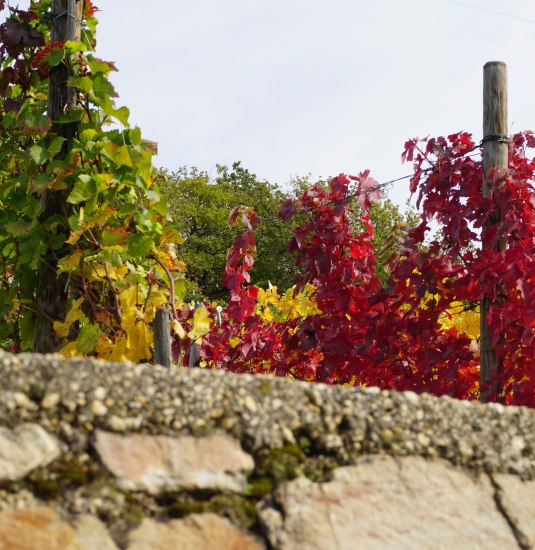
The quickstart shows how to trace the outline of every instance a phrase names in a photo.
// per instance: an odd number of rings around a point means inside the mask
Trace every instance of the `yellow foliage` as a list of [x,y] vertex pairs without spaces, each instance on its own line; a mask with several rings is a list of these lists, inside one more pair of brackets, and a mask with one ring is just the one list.
[[97,278],[106,278],[107,275],[113,280],[121,279],[127,275],[128,271],[128,267],[124,265],[117,269],[109,264],[96,263],[92,265],[92,270],[90,274],[88,274],[88,280],[93,280]]
[[107,335],[101,334],[98,342],[95,348],[95,351],[98,357],[105,360],[115,362],[121,362],[128,359],[127,349],[127,343],[128,337],[124,334],[119,335],[113,342]]
[[145,318],[147,322],[152,322],[154,319],[156,314],[156,310],[163,305],[167,304],[168,300],[165,294],[161,291],[152,291],[146,303],[145,308]]
[[82,257],[82,250],[75,250],[73,253],[66,257],[61,259],[58,263],[58,274],[65,272],[71,272],[77,270],[79,267],[80,261]]
[[55,321],[53,325],[55,332],[61,337],[67,337],[72,326],[75,322],[87,320],[87,318],[83,312],[80,308],[85,298],[81,297],[73,302],[71,308],[67,314],[65,322]]
[[174,319],[171,323],[171,329],[182,341],[187,335],[187,334],[181,323],[178,320]]
[[229,340],[229,342],[232,348],[234,348],[238,346],[241,341],[239,337],[235,336],[231,336]]
[[79,230],[71,230],[70,236],[69,237],[65,242],[72,245],[79,241],[85,230],[81,229]]
[[[149,292],[147,287],[139,285],[132,285],[118,294],[122,317],[120,326],[103,328],[102,332],[95,338],[94,349],[86,353],[94,353],[97,357],[111,361],[121,361],[128,360],[134,362],[150,359],[152,355],[153,336],[150,324],[154,319],[157,308],[167,303],[167,299],[164,293],[158,290]],[[73,302],[70,310],[67,315],[65,322],[54,322],[54,328],[59,336],[67,337],[71,328],[75,322],[80,322],[80,332],[88,323],[87,317],[80,308],[84,299],[80,298]],[[68,357],[80,354],[80,345],[79,341],[66,344],[60,353]],[[109,275],[116,279],[121,275],[123,268],[116,269],[109,267]],[[114,330],[116,335],[110,336]],[[93,341],[88,346],[93,347]]]
[[192,330],[188,333],[188,337],[193,340],[197,343],[201,343],[202,336],[209,332],[213,321],[213,320],[208,309],[200,307],[195,310],[193,320],[193,325]]
[[161,264],[171,271],[176,272],[184,273],[187,271],[187,267],[185,263],[177,258],[175,247],[170,244],[166,246],[167,251],[159,250],[156,252],[155,256]]
[[73,357],[79,355],[79,353],[76,346],[76,342],[75,341],[71,342],[70,342],[63,347],[59,352],[62,356],[67,357]]
[[479,306],[473,310],[465,310],[465,305],[461,302],[452,302],[445,315],[440,319],[440,323],[443,329],[447,329],[455,327],[460,333],[463,333],[473,340],[478,340],[480,335],[480,311]]
[[140,314],[139,309],[135,308],[124,315],[121,326],[125,332],[126,340],[124,344],[124,354],[125,358],[133,362],[138,362],[144,359],[148,359],[152,356],[153,334],[150,326]]
[[[465,303],[458,301],[453,301],[443,316],[439,320],[441,326],[443,330],[447,330],[451,328],[456,328],[459,333],[466,334],[472,341],[478,341],[480,334],[480,310],[478,305],[475,309],[467,309]],[[439,299],[439,295],[426,292],[420,303],[420,307],[425,310],[438,303]],[[405,304],[401,306],[401,310],[411,310],[410,304]],[[407,279],[407,287],[411,281]],[[414,273],[419,273],[415,269]]]
[[321,313],[312,297],[314,290],[313,285],[308,284],[294,297],[294,288],[289,288],[282,296],[278,294],[277,286],[271,286],[267,289],[259,289],[255,311],[265,322],[283,322],[289,320],[300,318],[305,318],[312,315]]

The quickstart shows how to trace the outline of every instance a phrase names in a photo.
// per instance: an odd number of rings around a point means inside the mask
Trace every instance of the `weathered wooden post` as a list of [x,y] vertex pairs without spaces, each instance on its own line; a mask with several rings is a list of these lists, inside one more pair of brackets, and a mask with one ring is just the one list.
[[[492,197],[492,189],[501,185],[508,166],[508,140],[507,135],[508,129],[507,106],[507,67],[505,63],[496,61],[486,63],[484,67],[483,112],[483,197]],[[501,366],[489,337],[487,316],[491,303],[490,298],[486,295],[482,297],[480,309],[480,379],[481,389],[488,384],[488,388],[481,392],[480,401],[486,402],[497,399],[499,393],[498,380],[501,370]],[[482,248],[488,246],[485,242],[485,235],[493,225],[500,223],[502,215],[496,208],[493,213],[482,229]],[[504,250],[506,246],[506,235],[500,235],[494,248],[498,252]]]
[[155,318],[153,323],[154,335],[154,364],[159,364],[169,369],[171,365],[171,353],[170,318],[170,310],[165,307],[161,307],[156,310]]
[[[58,262],[68,251],[67,246],[62,250],[53,250],[49,247],[41,259],[38,266],[36,297],[37,314],[33,347],[34,352],[45,353],[58,351],[63,345],[63,339],[56,334],[53,328],[54,321],[65,319],[67,303],[67,280],[64,273],[60,278],[57,274]],[[64,159],[72,147],[72,140],[77,130],[77,123],[55,124],[59,117],[75,106],[76,96],[75,90],[67,85],[67,80],[72,73],[71,68],[67,60],[50,70],[47,113],[53,123],[51,130],[54,134],[65,138],[62,148],[56,158]],[[64,42],[68,40],[80,41],[83,0],[53,0],[52,5],[53,24],[51,41]],[[43,223],[55,216],[64,221],[58,224],[56,231],[67,234],[66,220],[68,216],[67,201],[68,190],[43,190],[41,201],[42,212],[41,217]]]

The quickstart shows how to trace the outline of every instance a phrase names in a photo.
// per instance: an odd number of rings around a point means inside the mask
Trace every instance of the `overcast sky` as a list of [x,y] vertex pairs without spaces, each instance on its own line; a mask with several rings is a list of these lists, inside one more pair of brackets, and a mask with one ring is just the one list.
[[[140,126],[145,137],[160,143],[156,164],[172,170],[184,165],[195,166],[214,175],[216,164],[229,164],[239,160],[259,177],[281,185],[298,175],[327,176],[370,169],[376,180],[385,181],[410,173],[410,166],[401,166],[400,157],[405,140],[417,136],[444,135],[461,130],[471,131],[477,140],[481,139],[483,64],[494,59],[509,64],[509,123],[512,131],[535,128],[535,2],[527,0],[312,0],[122,0],[94,0],[100,9],[97,55],[116,62],[120,72],[112,77],[120,97],[117,102],[130,108],[132,122]],[[388,195],[400,204],[408,198],[407,181],[397,183]]]

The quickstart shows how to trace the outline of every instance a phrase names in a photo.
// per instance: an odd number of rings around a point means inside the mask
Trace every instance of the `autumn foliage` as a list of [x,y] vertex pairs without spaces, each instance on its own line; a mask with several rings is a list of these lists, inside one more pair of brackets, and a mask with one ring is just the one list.
[[[535,145],[533,133],[516,134],[510,141],[509,170],[505,180],[495,182],[492,198],[482,198],[482,169],[476,145],[466,132],[444,138],[408,141],[402,157],[415,165],[410,185],[423,212],[420,224],[407,232],[398,249],[393,251],[387,262],[390,276],[385,287],[377,276],[369,215],[361,215],[361,231],[352,232],[349,221],[355,201],[368,208],[377,184],[365,172],[357,177],[341,175],[331,181],[328,191],[318,185],[310,188],[296,201],[285,201],[279,213],[286,220],[301,212],[308,220],[296,229],[289,245],[302,272],[292,293],[295,300],[306,287],[314,308],[300,316],[283,319],[266,318],[255,306],[260,290],[249,284],[248,272],[253,264],[255,215],[246,209],[235,210],[230,218],[233,223],[240,215],[246,227],[229,252],[224,280],[231,293],[219,327],[213,319],[202,339],[200,354],[208,366],[240,372],[266,372],[317,382],[380,386],[384,388],[449,395],[463,399],[479,397],[478,343],[473,330],[460,330],[459,315],[476,317],[481,297],[486,294],[493,300],[489,318],[491,340],[504,367],[499,382],[501,402],[534,406],[535,368],[534,337],[535,333],[534,246],[535,210],[532,180],[535,165],[525,152]],[[485,234],[489,246],[481,250],[481,227],[497,208],[501,210],[500,224]],[[491,242],[506,234],[508,245],[504,252],[495,252]],[[436,220],[441,230],[438,237],[430,238],[430,220]]]
[[[150,148],[145,145],[138,127],[130,125],[128,108],[115,105],[116,93],[109,74],[117,70],[113,63],[97,58],[94,53],[96,26],[95,7],[91,1],[85,0],[80,41],[52,42],[51,29],[54,19],[51,0],[31,1],[30,10],[9,8],[10,15],[0,27],[0,346],[13,351],[31,351],[37,318],[48,318],[65,345],[60,351],[65,355],[92,355],[111,360],[151,361],[153,337],[151,327],[156,308],[178,298],[183,287],[185,266],[176,256],[176,245],[182,241],[180,235],[166,224],[168,213],[166,201],[160,197],[155,179]],[[57,275],[68,298],[66,318],[49,318],[36,299],[39,264],[48,252],[58,268]],[[61,68],[66,68],[69,75],[67,83],[73,96],[73,106],[51,121],[48,105],[49,76]],[[45,219],[41,206],[44,196],[52,193],[61,197],[62,208]],[[56,130],[66,125],[74,130],[71,144]]]
[[[261,289],[251,284],[250,272],[255,262],[255,230],[261,221],[253,209],[239,205],[230,213],[230,223],[244,225],[228,253],[223,282],[230,294],[223,310],[208,302],[197,308],[183,302],[185,266],[177,250],[182,236],[168,225],[168,210],[155,181],[151,157],[138,128],[130,126],[128,108],[115,106],[116,93],[109,77],[115,66],[94,56],[96,21],[94,4],[85,0],[81,42],[52,43],[50,33],[51,0],[32,1],[29,11],[10,8],[10,16],[0,27],[0,298],[0,346],[15,351],[30,350],[36,318],[43,315],[36,304],[37,267],[46,250],[51,250],[70,301],[65,319],[52,319],[56,331],[64,340],[63,354],[91,355],[113,360],[151,361],[153,352],[152,321],[159,306],[171,305],[175,360],[188,365],[195,349],[202,366],[236,372],[267,373],[310,381],[409,390],[468,399],[479,397],[479,371],[478,308],[483,295],[489,298],[488,329],[500,363],[498,401],[535,407],[535,221],[534,160],[526,153],[535,147],[535,135],[529,131],[510,138],[509,165],[506,176],[486,175],[493,181],[491,197],[483,198],[479,147],[467,133],[406,142],[402,158],[415,166],[410,185],[422,214],[417,226],[399,230],[383,254],[380,279],[373,242],[374,228],[368,211],[378,196],[378,183],[367,173],[333,178],[328,188],[316,184],[280,207],[280,218],[298,223],[288,247],[295,255],[299,274],[293,288],[280,293],[274,288]],[[69,67],[68,84],[75,96],[75,106],[53,122],[47,112],[48,77],[62,65]],[[64,194],[65,210],[45,220],[41,211],[42,196],[51,192]],[[70,149],[53,129],[63,123],[77,127]],[[441,230],[432,236],[432,220]]]

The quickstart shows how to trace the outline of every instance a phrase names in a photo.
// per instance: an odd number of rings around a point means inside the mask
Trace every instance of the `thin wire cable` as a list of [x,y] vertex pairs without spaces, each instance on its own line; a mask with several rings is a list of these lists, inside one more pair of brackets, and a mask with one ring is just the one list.
[[476,10],[483,11],[504,17],[505,17],[530,23],[535,23],[535,20],[512,14],[495,10],[488,8],[471,4],[457,0],[442,0],[449,3],[460,5],[464,7],[468,7]]
[[[362,195],[372,193],[376,191],[381,190],[388,186],[400,181],[414,177],[415,173],[411,174],[381,183],[374,187],[360,192],[361,193],[356,192],[349,195],[352,199]],[[481,141],[465,154],[454,158],[470,158],[481,155],[481,152],[473,154],[468,154],[479,148],[487,141],[493,140],[502,142],[510,140],[503,136],[491,136],[487,136],[481,140]],[[436,169],[437,165],[433,165],[421,171],[424,175]]]

